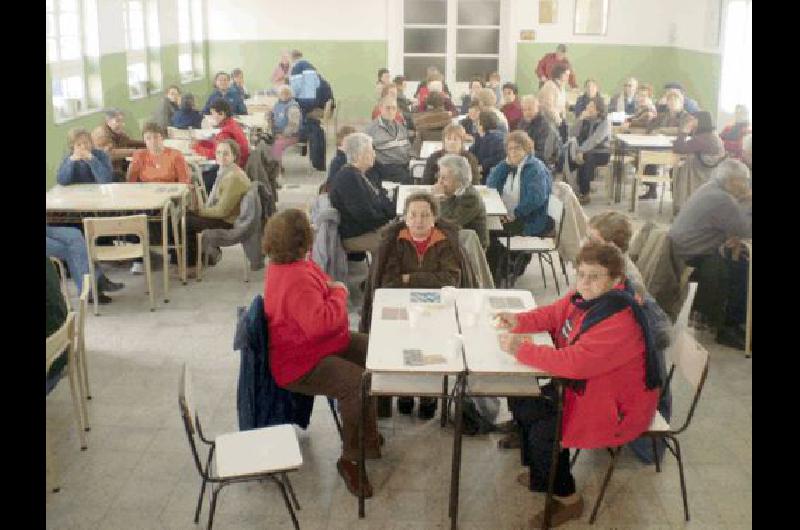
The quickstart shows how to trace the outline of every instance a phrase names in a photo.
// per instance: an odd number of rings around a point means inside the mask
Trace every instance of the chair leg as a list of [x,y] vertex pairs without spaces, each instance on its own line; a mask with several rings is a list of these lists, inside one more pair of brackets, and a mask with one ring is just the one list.
[[149,295],[151,308],[150,309],[151,312],[155,311],[155,297],[153,288],[152,275],[151,261],[150,255],[149,248],[145,248],[143,257],[145,268],[147,288]]
[[[243,272],[244,278],[243,278],[245,283],[249,282],[249,261],[247,257],[247,256],[246,252],[243,257]],[[242,247],[244,250],[244,246],[242,243]]]
[[212,487],[212,496],[207,529],[208,530],[212,530],[213,520],[217,503],[218,495],[222,488],[221,484],[219,487],[215,488]]
[[448,375],[443,376],[442,391],[442,407],[440,421],[440,427],[446,427],[447,421],[447,414],[449,405],[448,394]]
[[288,476],[285,472],[280,475],[282,475],[282,479],[285,485],[292,500],[295,509],[300,510],[301,508]]
[[194,519],[194,523],[197,524],[199,521],[199,517],[201,512],[202,506],[202,502],[206,487],[208,481],[203,477],[200,492],[198,498]]
[[690,520],[686,487],[680,446],[677,438],[671,436],[671,440],[675,443],[675,454],[679,469],[680,481],[682,495],[684,508],[685,519],[686,523]]
[[653,457],[655,462],[656,472],[660,473],[661,471],[660,466],[660,462],[658,458],[657,447],[658,440],[654,437],[650,439],[652,443]]
[[328,397],[327,400],[338,432],[341,440],[343,440],[342,426],[341,425],[340,419],[335,407],[333,398]]
[[75,364],[75,358],[74,351],[68,351],[67,371],[69,380],[70,390],[80,441],[80,446],[82,451],[87,449],[87,442],[85,432],[83,413],[79,401],[83,401],[80,395],[79,386],[77,379],[77,372]]
[[293,508],[288,495],[287,494],[286,487],[282,481],[277,481],[288,510],[291,516],[292,520],[295,530],[299,530],[299,524],[297,520],[296,515]]
[[581,449],[579,448],[577,448],[570,462],[570,468],[574,467],[574,465],[580,453]]
[[202,232],[198,232],[196,236],[197,241],[196,254],[196,281],[198,282],[202,281],[202,268],[203,264],[202,259]]
[[612,450],[612,458],[605,476],[605,478],[590,518],[590,524],[594,524],[598,510],[604,496],[613,471],[617,456],[621,450],[621,446]]
[[556,272],[552,256],[552,254],[550,254],[547,259],[551,267],[551,271],[553,275],[554,280],[556,287],[557,293],[560,297],[560,288],[556,273]]
[[562,256],[559,253],[559,258],[562,270],[563,275],[565,280],[565,285],[569,287],[569,280],[565,265],[565,263]]
[[547,288],[545,272],[543,265],[542,259],[542,255],[541,253],[537,253],[537,254],[539,261],[542,277],[545,290]]
[[91,295],[92,293],[94,311],[94,315],[97,316],[99,315],[99,309],[97,280],[92,259],[90,253],[89,262],[90,272],[92,284]]

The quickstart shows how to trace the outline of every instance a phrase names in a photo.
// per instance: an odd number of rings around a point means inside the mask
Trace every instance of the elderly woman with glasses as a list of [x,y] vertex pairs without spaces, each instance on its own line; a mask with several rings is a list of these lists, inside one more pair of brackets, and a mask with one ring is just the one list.
[[439,203],[440,213],[440,218],[449,221],[463,229],[470,229],[475,231],[484,250],[488,245],[489,240],[487,231],[485,206],[481,196],[472,184],[470,164],[466,157],[454,154],[447,154],[438,159],[439,178],[432,190],[433,194],[443,196]]

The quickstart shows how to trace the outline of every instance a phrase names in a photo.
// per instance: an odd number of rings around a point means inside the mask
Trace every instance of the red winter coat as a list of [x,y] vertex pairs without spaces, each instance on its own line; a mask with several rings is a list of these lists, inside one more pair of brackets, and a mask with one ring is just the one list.
[[295,381],[310,371],[326,356],[340,352],[348,346],[350,338],[347,304],[347,292],[342,287],[330,288],[326,283],[331,279],[309,258],[286,264],[269,264],[265,277],[264,303],[268,329],[270,369],[277,384],[283,387]]
[[503,105],[501,110],[507,119],[510,131],[517,130],[519,122],[523,117],[520,100],[517,97],[513,102]]
[[237,164],[240,168],[245,168],[249,155],[249,142],[242,129],[236,121],[231,118],[226,118],[220,124],[220,132],[215,136],[213,140],[204,140],[198,141],[194,148],[195,152],[211,160],[215,159],[215,152],[217,144],[224,139],[232,139],[236,142],[240,149],[240,155]]
[[[586,312],[570,302],[573,291],[563,298],[551,304],[520,315],[518,325],[513,331],[519,333],[550,332],[557,349],[533,344],[522,344],[517,353],[518,360],[558,376],[586,380],[585,389],[581,395],[571,388],[566,388],[562,427],[562,443],[564,447],[584,448],[615,447],[633,440],[649,427],[655,412],[659,396],[659,389],[647,390],[645,386],[645,344],[643,332],[629,307],[605,319],[586,330],[573,345],[568,344],[579,331]],[[564,327],[568,319],[572,326]],[[623,288],[621,283],[614,288]]]

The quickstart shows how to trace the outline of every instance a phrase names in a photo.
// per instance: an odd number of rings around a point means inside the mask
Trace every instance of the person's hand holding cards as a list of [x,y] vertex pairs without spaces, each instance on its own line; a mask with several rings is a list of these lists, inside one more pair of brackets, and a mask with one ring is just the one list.
[[498,312],[494,314],[493,321],[494,326],[499,329],[503,329],[510,330],[515,329],[518,324],[518,317],[516,313],[510,312]]

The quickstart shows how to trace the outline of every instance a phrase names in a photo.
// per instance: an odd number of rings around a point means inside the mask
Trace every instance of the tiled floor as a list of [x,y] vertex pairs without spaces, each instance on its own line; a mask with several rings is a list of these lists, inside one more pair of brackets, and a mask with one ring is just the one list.
[[[178,375],[181,364],[188,361],[193,371],[197,406],[209,435],[237,429],[236,388],[239,365],[238,353],[232,350],[236,306],[247,305],[263,288],[262,274],[253,272],[250,283],[241,282],[241,248],[224,248],[224,259],[198,283],[171,283],[171,301],[150,312],[141,277],[131,276],[126,269],[111,269],[109,276],[127,285],[97,317],[89,315],[86,327],[91,389],[89,449],[81,453],[72,417],[67,381],[62,381],[47,399],[47,423],[63,481],[60,493],[45,493],[48,529],[193,529],[193,511],[200,485],[177,408]],[[712,354],[708,381],[689,430],[681,436],[692,522],[684,524],[677,466],[669,456],[660,475],[624,450],[594,528],[748,528],[752,526],[752,362],[740,352],[714,344],[712,337],[698,335]],[[303,468],[290,476],[303,509],[298,514],[302,529],[378,528],[382,530],[448,528],[447,507],[452,428],[441,429],[437,420],[424,421],[400,415],[379,423],[387,442],[382,460],[370,462],[368,469],[376,495],[366,503],[367,519],[358,520],[356,498],[349,494],[334,468],[341,446],[325,399],[317,399],[309,431],[298,431],[304,459]],[[516,483],[520,454],[496,449],[497,434],[464,439],[459,528],[466,529],[524,529],[529,518],[543,506],[543,495],[530,493]],[[291,528],[291,521],[274,483],[229,486],[221,493],[215,521],[215,528]],[[583,451],[575,467],[576,479],[588,505],[583,520],[568,528],[588,528],[588,517],[608,460],[604,451]],[[516,286],[531,289],[539,305],[554,300],[555,290],[550,280],[545,290],[535,263]],[[287,182],[319,183],[323,175],[304,176],[306,161],[287,154],[286,165],[290,175]],[[683,418],[689,393],[676,387],[675,415]],[[656,214],[657,205],[643,203],[637,220]],[[597,193],[587,210],[593,214],[607,207]],[[204,528],[208,507],[207,501],[200,521]],[[509,415],[503,406],[502,420]]]

